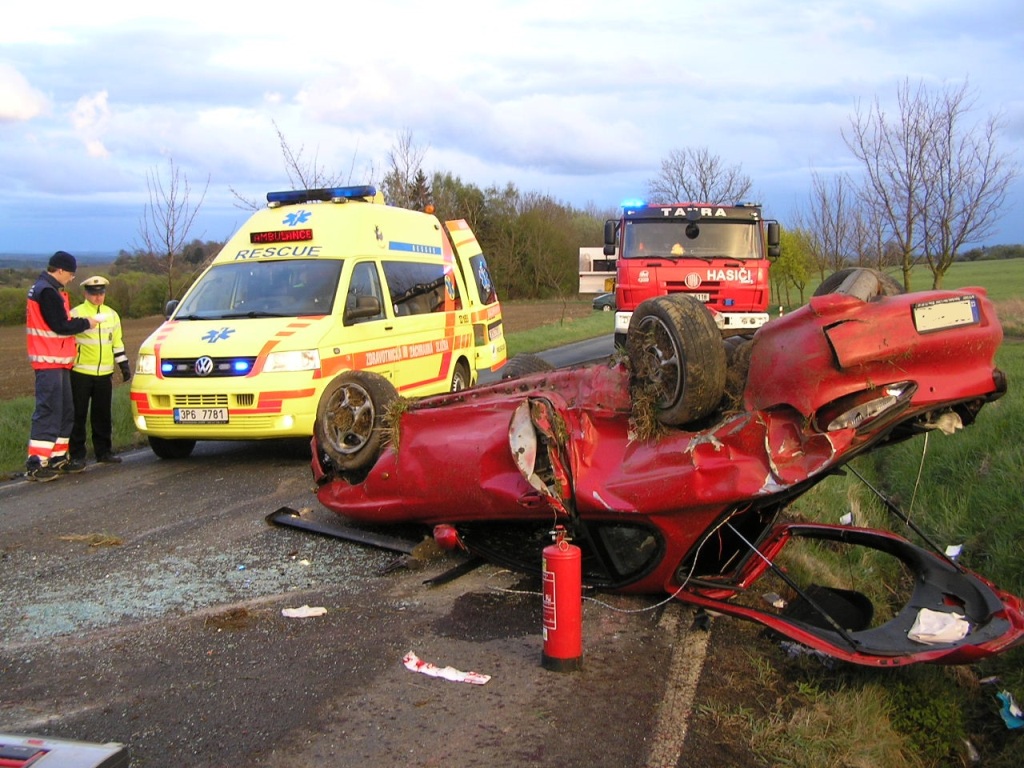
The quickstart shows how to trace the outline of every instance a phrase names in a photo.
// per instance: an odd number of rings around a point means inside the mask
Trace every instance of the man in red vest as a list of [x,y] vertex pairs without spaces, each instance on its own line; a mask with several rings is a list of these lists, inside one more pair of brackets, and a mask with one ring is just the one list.
[[26,328],[28,356],[35,373],[35,409],[32,419],[25,476],[31,480],[46,482],[57,478],[64,473],[82,471],[84,463],[71,461],[68,456],[68,446],[74,420],[74,410],[70,374],[76,353],[75,335],[97,326],[97,317],[71,318],[70,303],[65,288],[74,278],[78,266],[75,257],[64,251],[57,251],[49,260],[47,271],[41,274],[27,295]]

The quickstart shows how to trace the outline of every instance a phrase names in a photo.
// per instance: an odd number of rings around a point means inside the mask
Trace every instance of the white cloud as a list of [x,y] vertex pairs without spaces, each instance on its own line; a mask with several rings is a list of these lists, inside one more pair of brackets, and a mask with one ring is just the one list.
[[12,66],[0,62],[0,123],[29,121],[45,113],[49,107],[49,103],[44,94],[32,87],[23,75]]
[[109,156],[109,151],[105,146],[100,136],[104,131],[110,119],[110,110],[108,104],[108,94],[105,90],[99,93],[83,96],[78,100],[71,114],[71,120],[73,127],[85,145],[90,157],[104,158]]

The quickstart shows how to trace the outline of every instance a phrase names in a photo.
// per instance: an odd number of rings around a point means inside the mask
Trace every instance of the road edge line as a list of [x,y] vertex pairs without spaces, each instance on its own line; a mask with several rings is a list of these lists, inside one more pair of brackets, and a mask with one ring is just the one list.
[[686,738],[695,696],[710,638],[710,630],[685,629],[681,632],[678,612],[666,611],[659,624],[664,631],[676,638],[669,667],[664,696],[660,705],[657,721],[653,734],[653,741],[645,764],[646,768],[675,768],[678,764]]

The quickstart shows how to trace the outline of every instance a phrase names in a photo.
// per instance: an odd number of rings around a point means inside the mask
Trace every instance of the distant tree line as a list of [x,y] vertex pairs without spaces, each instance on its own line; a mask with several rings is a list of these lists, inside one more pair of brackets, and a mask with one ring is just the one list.
[[996,245],[994,246],[984,246],[968,250],[963,253],[961,257],[962,261],[976,261],[999,260],[1018,258],[1024,258],[1024,245]]

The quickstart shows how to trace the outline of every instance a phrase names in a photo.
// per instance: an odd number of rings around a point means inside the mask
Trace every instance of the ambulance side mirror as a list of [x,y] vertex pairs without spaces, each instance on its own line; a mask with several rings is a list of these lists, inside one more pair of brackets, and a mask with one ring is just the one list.
[[369,318],[375,317],[381,314],[381,304],[378,298],[374,296],[359,296],[354,298],[354,302],[347,304],[344,316],[344,322],[346,325],[359,320]]

